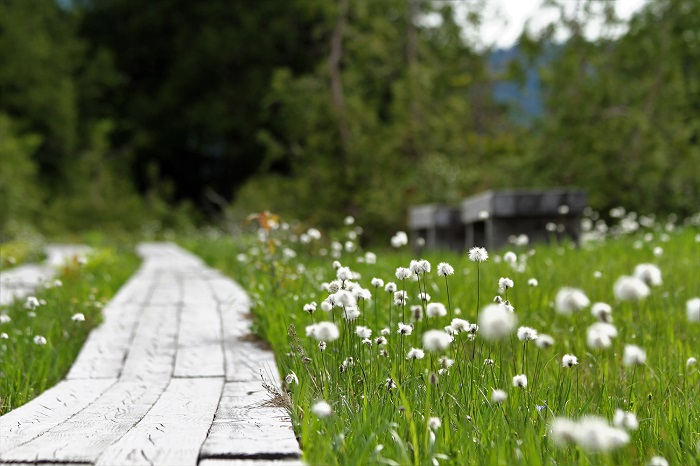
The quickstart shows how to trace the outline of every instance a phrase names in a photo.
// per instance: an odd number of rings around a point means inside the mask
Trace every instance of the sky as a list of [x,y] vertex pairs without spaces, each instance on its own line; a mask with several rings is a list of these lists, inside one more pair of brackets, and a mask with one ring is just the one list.
[[[540,8],[543,0],[457,0],[468,8],[468,4],[485,4],[485,11],[484,23],[478,32],[469,27],[465,27],[465,38],[471,43],[475,43],[480,47],[508,48],[514,44],[527,21],[531,30],[539,30],[556,19],[558,15],[557,10]],[[621,19],[628,19],[651,0],[614,0],[616,12]],[[592,24],[590,28],[585,32],[587,37],[592,38],[600,37],[602,32],[600,24]],[[570,14],[575,10],[578,0],[566,0]],[[625,30],[619,29],[615,31],[605,31],[606,35],[621,35]],[[560,35],[559,40],[564,40],[566,37]]]

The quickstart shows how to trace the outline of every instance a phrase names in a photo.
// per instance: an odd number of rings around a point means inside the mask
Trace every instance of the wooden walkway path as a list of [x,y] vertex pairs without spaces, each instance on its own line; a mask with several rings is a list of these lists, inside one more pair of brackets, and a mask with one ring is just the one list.
[[273,353],[260,348],[249,335],[247,316],[250,304],[246,293],[236,283],[204,265],[200,259],[172,244],[152,243],[139,245],[139,253],[144,259],[142,266],[104,309],[104,323],[92,332],[65,380],[27,404],[0,417],[0,462],[118,465],[183,465],[226,466],[300,465],[300,449],[291,429],[291,423],[283,409],[264,406],[269,397],[261,386],[261,371],[272,384],[280,384]]

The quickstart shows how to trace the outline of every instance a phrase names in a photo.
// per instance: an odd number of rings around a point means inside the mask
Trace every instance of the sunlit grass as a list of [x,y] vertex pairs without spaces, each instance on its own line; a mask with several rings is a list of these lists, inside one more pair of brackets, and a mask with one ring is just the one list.
[[[478,265],[464,256],[448,253],[423,254],[433,268],[418,281],[395,279],[396,267],[408,267],[411,260],[421,258],[407,251],[380,253],[376,264],[367,263],[362,252],[344,253],[337,260],[361,275],[355,282],[372,292],[372,298],[359,302],[360,317],[352,323],[345,322],[342,307],[326,313],[319,307],[328,294],[321,285],[337,278],[330,256],[319,257],[320,246],[286,240],[265,242],[257,245],[227,238],[191,240],[187,245],[212,265],[226,271],[248,289],[256,305],[254,329],[272,343],[294,403],[292,416],[307,462],[316,464],[645,464],[654,456],[662,456],[672,464],[700,464],[700,373],[697,365],[686,366],[689,357],[700,357],[700,324],[687,321],[686,301],[700,294],[700,247],[695,226],[664,233],[660,230],[601,241],[575,249],[572,244],[512,247],[518,258],[514,267],[492,250],[490,259]],[[472,342],[466,333],[459,333],[446,351],[425,353],[424,359],[405,360],[410,348],[422,348],[424,331],[450,326],[449,316],[425,318],[425,303],[417,298],[420,291],[428,292],[432,302],[448,303],[446,280],[453,316],[476,323],[476,314],[499,295],[513,304],[519,325],[553,336],[555,344],[546,350],[518,340],[513,330],[503,341],[489,342],[478,335]],[[636,414],[640,428],[629,431],[629,443],[601,454],[576,445],[558,446],[552,441],[551,424],[555,416],[576,420],[585,415],[598,415],[611,423],[618,409]],[[591,350],[586,343],[586,329],[597,321],[588,308],[568,316],[555,312],[552,301],[563,286],[579,287],[592,302],[610,303],[617,333],[609,349]],[[631,274],[638,263],[654,263],[662,270],[663,284],[652,288],[651,296],[639,302],[616,302],[612,287],[618,276]],[[321,321],[336,322],[341,336],[321,352],[318,341],[306,335],[306,327]],[[394,304],[392,294],[370,285],[374,276],[408,291],[409,300],[405,309]],[[625,345],[637,345],[647,352],[644,366],[627,367],[622,364]],[[328,417],[313,415],[312,406],[324,399],[334,412]],[[365,345],[355,332],[358,324],[372,329],[372,346]],[[435,274],[439,261],[453,265],[456,274],[446,277]],[[392,322],[387,346],[378,348],[374,339]],[[512,278],[515,286],[505,292],[497,289],[500,277]],[[412,335],[397,335],[397,322],[413,324]],[[564,354],[576,355],[579,365],[561,367]],[[513,376],[526,374],[527,388],[513,387]],[[415,322],[409,306],[421,304],[423,319]],[[491,400],[494,389],[503,390],[508,397],[501,403]],[[313,314],[302,309],[311,301],[319,306]],[[441,365],[440,356],[455,360],[452,366]],[[295,248],[297,255],[281,252],[284,247]],[[527,285],[530,278],[536,278],[538,286]]]
[[[55,384],[65,376],[81,348],[90,330],[101,322],[101,309],[135,270],[139,262],[135,255],[121,251],[102,249],[89,257],[86,264],[81,264],[74,260],[61,269],[54,279],[36,291],[34,295],[41,304],[34,309],[26,308],[26,300],[16,301],[6,308],[0,310],[6,322],[0,324],[0,415],[27,402]],[[83,314],[83,320],[75,314]]]

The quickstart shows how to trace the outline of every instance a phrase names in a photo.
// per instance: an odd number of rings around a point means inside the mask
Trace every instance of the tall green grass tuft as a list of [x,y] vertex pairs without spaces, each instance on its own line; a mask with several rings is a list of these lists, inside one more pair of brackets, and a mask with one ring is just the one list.
[[136,269],[140,261],[134,254],[110,249],[102,249],[87,258],[87,263],[82,264],[75,260],[71,261],[62,268],[54,279],[36,291],[33,297],[40,304],[35,307],[33,299],[16,301],[0,312],[6,322],[0,324],[0,415],[22,405],[54,385],[66,375],[82,346],[90,330],[100,323],[102,308]]
[[[691,357],[700,358],[700,325],[686,316],[687,301],[700,295],[700,244],[696,225],[675,228],[650,225],[632,233],[598,239],[578,248],[571,244],[513,245],[505,261],[505,251],[490,251],[488,260],[476,264],[466,254],[442,253],[413,254],[405,248],[374,254],[360,249],[357,228],[350,225],[344,235],[328,242],[310,240],[303,232],[262,224],[255,238],[194,238],[185,242],[190,249],[246,286],[254,302],[255,330],[273,345],[293,406],[290,413],[306,459],[311,464],[462,465],[466,464],[589,465],[646,464],[659,455],[671,464],[700,465],[700,366],[687,363]],[[639,263],[653,263],[662,271],[662,283],[652,287],[649,297],[636,301],[619,301],[612,290],[619,276],[631,274]],[[594,348],[587,338],[588,329],[601,319],[591,313],[592,302],[609,303],[616,336],[610,339],[610,347]],[[502,309],[510,305],[518,322],[502,339],[489,339],[484,315],[487,305]],[[564,287],[579,288],[591,302],[570,314],[556,312],[556,294]],[[430,272],[415,273],[415,264],[409,278],[397,279],[396,269],[423,257],[431,266]],[[647,359],[624,360],[629,344],[644,349]],[[404,304],[383,288],[391,281],[409,297]],[[528,341],[517,337],[520,326],[534,329],[539,337]],[[441,335],[424,341],[423,336],[430,330],[453,334],[454,341],[446,343]],[[353,321],[346,320],[355,304],[344,292],[351,293],[361,314]],[[440,261],[454,268],[453,275],[436,274]],[[498,289],[501,278],[512,278],[513,287]],[[475,331],[453,317],[483,326]],[[410,325],[410,334],[398,334],[399,324]],[[554,339],[552,346],[546,345],[545,333]],[[329,312],[327,303],[331,294],[335,302]],[[445,313],[433,303],[445,304]]]

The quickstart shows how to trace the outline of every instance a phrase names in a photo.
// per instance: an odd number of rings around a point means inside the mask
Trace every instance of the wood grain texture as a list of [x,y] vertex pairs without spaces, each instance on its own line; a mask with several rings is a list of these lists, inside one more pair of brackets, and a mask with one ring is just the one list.
[[172,375],[177,348],[177,339],[179,324],[180,307],[176,305],[147,305],[143,312],[131,346],[126,358],[120,380],[140,380],[167,381]]
[[111,302],[103,310],[104,319],[103,323],[91,331],[76,360],[67,375],[67,379],[116,378],[120,376],[127,355],[130,349],[142,311],[142,304],[115,304]]
[[223,386],[223,378],[172,379],[168,387],[145,417],[118,441],[106,449],[96,462],[97,465],[193,465],[197,463],[200,448],[206,437],[216,410]]
[[199,466],[304,466],[304,464],[301,460],[291,459],[222,459],[218,458],[216,459],[204,459],[199,462]]
[[237,458],[241,459],[260,458],[264,459],[299,458],[301,453],[286,412],[279,408],[262,406],[270,398],[258,382],[232,382],[226,384],[209,434],[202,448],[200,458]]
[[194,304],[190,302],[183,304],[174,372],[174,377],[224,377],[224,359],[221,321],[216,302],[212,301],[206,301],[201,304]]
[[30,402],[0,417],[0,455],[24,443],[28,442],[73,416],[94,401],[116,382],[116,380],[108,380],[71,381],[63,381],[46,391]]
[[119,381],[87,407],[66,421],[50,429],[31,441],[4,453],[0,458],[5,461],[16,462],[94,462],[104,450],[119,439],[131,428],[140,421],[158,399],[168,384],[164,382],[127,382]]

